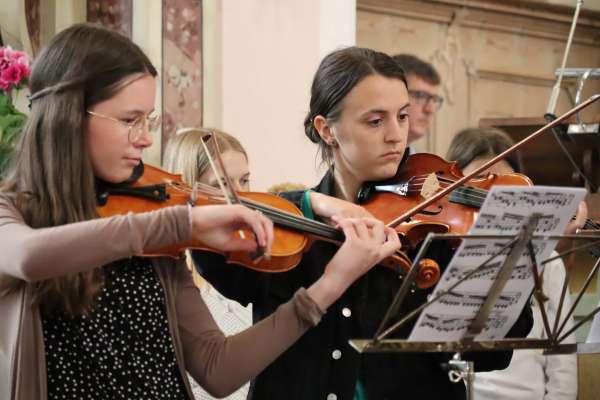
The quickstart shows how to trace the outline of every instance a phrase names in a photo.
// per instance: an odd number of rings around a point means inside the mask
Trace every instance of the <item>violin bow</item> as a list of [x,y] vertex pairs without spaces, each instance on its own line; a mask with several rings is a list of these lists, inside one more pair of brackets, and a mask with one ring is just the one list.
[[394,228],[401,223],[406,221],[411,217],[424,209],[466,182],[487,169],[492,165],[502,160],[517,150],[524,145],[536,138],[543,133],[553,128],[568,118],[600,99],[600,94],[595,94],[582,103],[574,107],[556,119],[555,119],[531,134],[500,154],[479,167],[469,174],[459,179],[439,192],[433,195],[424,201],[388,223],[387,226]]
[[[213,131],[209,131],[206,135],[203,136],[201,142],[210,165],[225,199],[226,203],[230,205],[235,204],[242,204],[242,203],[238,195],[233,188],[232,182],[225,168],[222,160],[220,147]],[[258,247],[256,252],[250,257],[257,263],[264,255],[268,260],[270,257],[264,253],[264,249],[258,246],[258,239],[253,231],[253,235]],[[209,139],[214,147],[215,152],[216,164],[209,150],[207,143]],[[245,239],[245,235],[243,231],[239,229],[239,234],[242,239]],[[193,193],[196,193],[197,182],[194,183]]]

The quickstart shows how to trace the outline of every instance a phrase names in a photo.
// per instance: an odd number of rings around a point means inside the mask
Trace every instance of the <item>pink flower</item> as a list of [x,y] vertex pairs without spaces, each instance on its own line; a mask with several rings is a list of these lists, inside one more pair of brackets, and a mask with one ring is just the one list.
[[25,52],[14,50],[9,46],[4,47],[0,47],[0,87],[3,91],[8,92],[14,88],[18,88],[23,85],[30,75],[29,58]]
[[29,78],[30,73],[30,69],[28,64],[26,63],[20,63],[16,65],[18,66],[18,67],[21,71],[22,80],[20,83]]
[[8,61],[10,61],[12,52],[13,52],[12,48],[9,46],[7,46],[3,48],[3,52],[2,57],[3,58]]
[[15,61],[27,55],[24,52],[16,50],[15,50],[10,53],[10,57],[8,57],[14,61]]
[[13,64],[3,71],[0,77],[4,80],[15,86],[17,86],[21,81],[23,77],[21,68],[17,65]]

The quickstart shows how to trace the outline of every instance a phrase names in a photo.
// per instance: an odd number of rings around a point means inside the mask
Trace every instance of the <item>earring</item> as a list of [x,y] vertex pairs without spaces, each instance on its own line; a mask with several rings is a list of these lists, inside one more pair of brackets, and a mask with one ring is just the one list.
[[331,139],[328,143],[328,145],[331,145],[329,146],[336,148],[334,147],[338,147],[338,144],[336,140],[335,139]]

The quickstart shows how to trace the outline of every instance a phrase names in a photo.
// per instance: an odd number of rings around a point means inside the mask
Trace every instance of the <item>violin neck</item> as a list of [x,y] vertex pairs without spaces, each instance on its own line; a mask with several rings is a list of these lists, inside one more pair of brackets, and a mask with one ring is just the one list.
[[241,198],[241,203],[252,209],[260,211],[277,225],[281,227],[304,233],[310,234],[319,239],[340,244],[344,241],[345,237],[342,231],[334,228],[326,224],[271,207],[257,202]]
[[600,230],[600,224],[597,223],[591,219],[587,218],[589,219],[586,219],[583,229],[588,230]]
[[481,189],[469,186],[465,186],[454,189],[449,196],[449,201],[454,203],[463,205],[479,209],[482,206],[488,191],[484,189]]

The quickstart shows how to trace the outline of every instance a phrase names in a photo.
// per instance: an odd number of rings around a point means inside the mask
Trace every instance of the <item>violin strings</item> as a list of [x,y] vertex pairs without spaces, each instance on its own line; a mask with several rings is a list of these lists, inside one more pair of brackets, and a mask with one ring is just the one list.
[[[461,196],[458,198],[464,199],[467,201],[471,200],[471,201],[475,202],[480,206],[485,198],[485,195],[481,194],[481,191],[473,190],[472,187],[461,187],[463,188],[458,188],[453,191],[455,196]],[[422,184],[420,185],[416,185],[412,188],[408,190],[408,193],[415,194],[419,194],[423,186]],[[443,189],[448,186],[441,185],[442,190]]]
[[[242,203],[262,212],[268,216],[279,219],[277,222],[302,230],[309,230],[318,235],[335,240],[340,233],[340,231],[326,224],[316,221],[272,207],[262,203],[241,197]],[[216,199],[223,197],[217,188],[204,183],[198,183],[198,187],[201,192]]]
[[277,209],[253,200],[242,198],[242,203],[247,205],[264,213],[269,216],[279,217],[284,221],[293,224],[293,225],[305,230],[311,230],[315,233],[328,238],[335,239],[337,235],[338,235],[342,232],[326,224],[293,214],[284,210]]
[[[418,175],[414,177],[408,182],[410,183],[414,181],[425,181],[428,177],[430,175]],[[439,181],[445,183],[452,184],[456,182],[456,181],[446,178],[440,176],[436,176],[438,180]],[[478,188],[476,187],[465,185],[464,187],[470,188],[471,189],[482,194],[487,194],[487,190]]]
[[[459,189],[467,190],[476,194],[481,196],[481,198],[485,198],[485,195],[486,197],[488,191],[484,189],[480,189],[472,186],[464,186],[456,189],[454,190],[461,190]],[[439,182],[451,184],[457,182],[455,181],[441,177],[437,177]],[[422,178],[418,178],[420,177],[418,176],[409,181],[409,185],[416,181],[419,181],[419,183],[423,182],[427,179],[426,177]],[[448,186],[440,186],[444,188]],[[422,183],[420,187],[422,188]],[[418,182],[417,185],[418,187]]]

